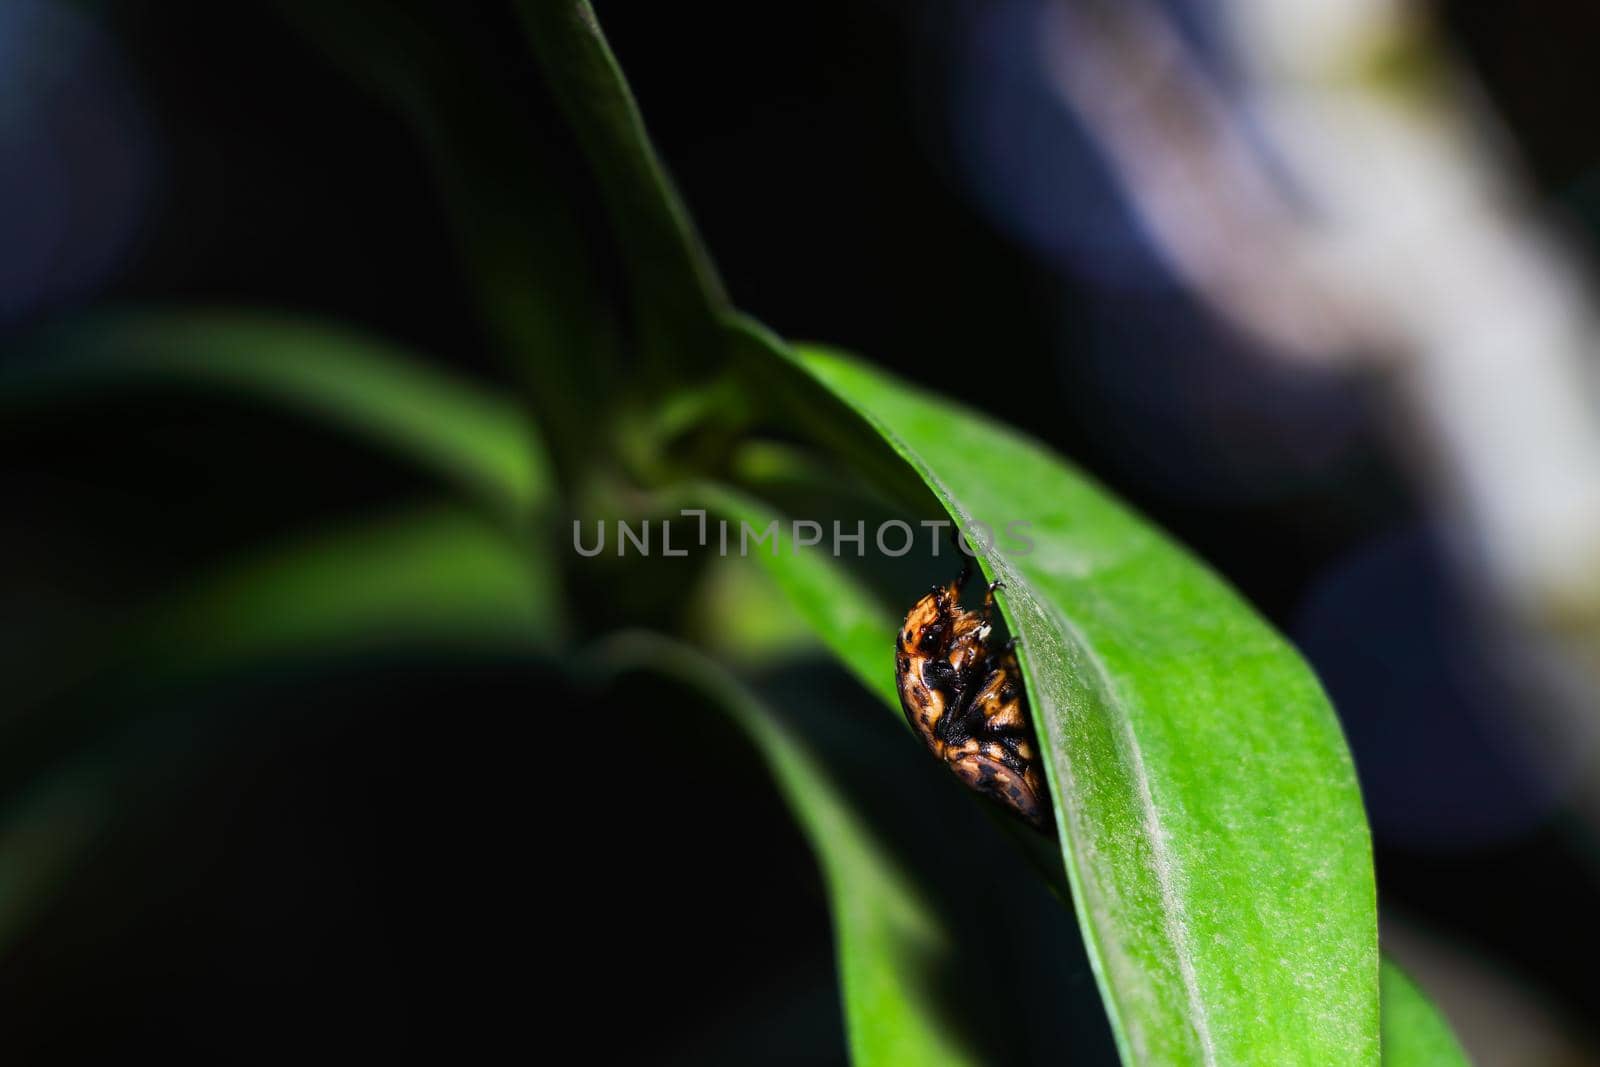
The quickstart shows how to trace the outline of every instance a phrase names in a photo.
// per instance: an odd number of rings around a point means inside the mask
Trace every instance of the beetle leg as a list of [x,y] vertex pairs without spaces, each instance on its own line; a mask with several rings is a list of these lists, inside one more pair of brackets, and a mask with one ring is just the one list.
[[986,622],[991,618],[995,605],[995,594],[997,590],[1005,588],[1005,583],[999,579],[988,585],[982,607],[982,615]]

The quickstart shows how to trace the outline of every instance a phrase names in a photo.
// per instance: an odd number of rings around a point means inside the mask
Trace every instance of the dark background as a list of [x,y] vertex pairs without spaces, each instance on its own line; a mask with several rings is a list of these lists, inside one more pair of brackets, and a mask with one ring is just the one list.
[[[1506,973],[1570,1022],[1600,1013],[1591,971],[1597,877],[1592,838],[1565,810],[1563,783],[1519,758],[1493,726],[1520,698],[1496,672],[1482,627],[1359,382],[1288,375],[1206,318],[1145,253],[1088,146],[1046,122],[1013,68],[1005,20],[970,3],[598,4],[602,22],[737,304],[785,335],[833,342],[1025,428],[1086,468],[1218,568],[1313,660],[1347,725],[1375,829],[1381,901]],[[826,1060],[842,1055],[824,895],[806,849],[749,751],[727,729],[681,722],[671,693],[571,693],[556,670],[419,653],[359,665],[268,672],[142,706],[139,694],[83,695],[196,738],[183,758],[152,741],[115,828],[0,964],[6,1043],[46,1060],[141,1047],[187,1057],[266,1061],[310,1047],[375,1055],[539,1048],[548,1038],[687,1061]],[[405,125],[264,6],[164,2],[66,7],[26,0],[0,14],[0,69],[34,91],[8,101],[0,232],[8,332],[110,300],[293,308],[363,326],[485,381],[505,378],[476,317],[429,164]],[[352,513],[421,492],[376,455],[243,402],[167,401],[6,426],[7,568],[50,575],[46,594],[6,612],[14,654],[72,656],[49,642],[51,620],[118,610],[172,574],[331,513]],[[1592,237],[1600,146],[1585,115],[1600,86],[1593,5],[1447,5],[1449,22],[1513,127],[1551,203]],[[548,144],[561,138],[509,15],[462,5],[443,11]],[[529,771],[559,706],[593,709],[582,768],[555,778]],[[663,772],[659,754],[690,748],[716,773],[716,785]],[[1043,223],[1018,190],[1060,179]],[[58,170],[32,164],[44,144],[64,147]],[[95,739],[71,734],[37,742],[52,753]]]

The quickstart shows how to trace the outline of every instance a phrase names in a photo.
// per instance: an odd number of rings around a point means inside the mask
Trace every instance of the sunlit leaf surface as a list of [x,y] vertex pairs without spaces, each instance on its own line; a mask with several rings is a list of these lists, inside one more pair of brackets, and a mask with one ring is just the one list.
[[[1370,845],[1350,758],[1327,700],[1299,657],[1213,574],[1056,457],[1011,431],[838,355],[811,350],[801,366],[856,410],[928,485],[956,520],[1000,530],[1015,520],[1031,547],[999,536],[980,553],[991,576],[1007,582],[1002,607],[1020,646],[1036,723],[1045,745],[1063,847],[1081,923],[1124,1057],[1131,1062],[1194,1063],[1376,1062],[1378,1055],[1378,959]],[[885,637],[882,670],[893,669]]]

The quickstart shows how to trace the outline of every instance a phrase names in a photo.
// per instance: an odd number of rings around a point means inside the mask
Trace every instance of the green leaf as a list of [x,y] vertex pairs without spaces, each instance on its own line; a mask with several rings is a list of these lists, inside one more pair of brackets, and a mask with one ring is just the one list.
[[884,635],[893,633],[899,620],[830,558],[812,548],[799,548],[793,543],[792,530],[786,518],[755,498],[731,488],[713,483],[698,483],[683,491],[683,505],[704,507],[732,522],[736,539],[741,524],[759,535],[772,527],[774,539],[755,547],[749,556],[768,573],[790,605],[862,684],[893,706],[897,699],[893,672],[882,669]]
[[309,655],[325,658],[389,642],[519,650],[550,646],[558,638],[562,625],[554,581],[538,553],[494,524],[459,508],[433,507],[370,522],[316,531],[297,542],[275,545],[254,557],[244,556],[191,583],[140,620],[132,656],[140,670],[210,668],[268,656]]
[[1381,971],[1382,1025],[1382,1061],[1385,1067],[1467,1067],[1469,1061],[1456,1039],[1448,1023],[1417,985],[1397,965],[1384,958]]
[[221,311],[131,311],[96,315],[44,330],[9,350],[0,366],[0,404],[15,406],[96,395],[101,390],[139,386],[203,386],[266,398],[307,416],[331,422],[395,450],[481,496],[506,515],[522,518],[547,497],[550,483],[527,420],[511,400],[429,368],[395,348],[345,330],[280,316]]
[[951,1025],[934,984],[939,962],[953,952],[948,933],[907,875],[881,846],[803,739],[740,683],[688,648],[648,633],[620,635],[600,647],[600,659],[613,670],[644,669],[675,677],[712,697],[753,741],[771,771],[821,865],[828,886],[852,1061],[860,1067],[978,1063]]
[[518,7],[536,55],[590,162],[630,278],[639,340],[651,372],[675,387],[720,362],[723,337],[718,318],[727,308],[723,287],[682,202],[648,138],[641,115],[587,0],[519,0]]
[[[1032,523],[1014,535],[979,552],[988,573],[1007,582],[1001,608],[1021,643],[1021,661],[1043,743],[1075,905],[1122,1055],[1128,1063],[1374,1063],[1379,1055],[1376,923],[1370,844],[1350,758],[1327,699],[1297,654],[1212,573],[1059,459],[1013,432],[835,354],[812,350],[796,366],[848,403],[917,474],[961,525]],[[882,671],[893,671],[885,636]]]
[[[839,660],[903,723],[891,672],[883,668],[882,636],[891,631],[896,622],[874,595],[842,565],[813,547],[796,550],[783,531],[776,552],[754,552],[745,565],[757,565],[773,579],[775,591],[787,598],[788,607],[805,622]],[[1448,1024],[1403,971],[1384,958],[1381,973],[1383,1063],[1404,1067],[1467,1064]],[[770,521],[780,521],[780,532],[788,529],[781,516],[761,501],[725,487],[706,484],[686,496],[735,522],[763,530]]]

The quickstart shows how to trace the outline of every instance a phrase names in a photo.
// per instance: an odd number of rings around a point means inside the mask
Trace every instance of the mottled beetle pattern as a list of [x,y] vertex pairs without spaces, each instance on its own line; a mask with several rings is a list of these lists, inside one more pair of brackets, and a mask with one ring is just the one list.
[[970,557],[955,580],[945,586],[936,586],[911,608],[899,633],[896,654],[897,685],[906,719],[932,752],[969,787],[996,800],[1039,829],[1047,827],[1047,795],[1015,654],[1009,643],[995,650],[990,643],[994,594],[1000,583],[989,586],[981,611],[968,611],[960,607],[961,592],[973,573]]

